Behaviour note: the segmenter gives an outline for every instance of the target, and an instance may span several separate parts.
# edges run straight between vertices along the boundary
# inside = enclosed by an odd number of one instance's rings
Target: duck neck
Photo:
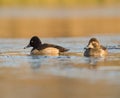
[[[42,45],[41,43],[36,45],[33,47],[33,51],[35,49],[39,49]]]

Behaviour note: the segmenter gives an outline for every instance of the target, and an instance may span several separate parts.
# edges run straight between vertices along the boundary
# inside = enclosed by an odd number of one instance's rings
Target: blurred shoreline
[[[70,9],[60,8],[56,9],[40,8],[29,8],[15,7],[7,8],[1,7],[0,10],[0,37],[3,38],[26,38],[30,37],[34,35],[37,35],[41,37],[77,37],[82,36],[101,35],[120,35],[120,27],[119,29],[120,23],[120,11],[119,13],[120,7],[106,7],[86,8],[76,8]]]

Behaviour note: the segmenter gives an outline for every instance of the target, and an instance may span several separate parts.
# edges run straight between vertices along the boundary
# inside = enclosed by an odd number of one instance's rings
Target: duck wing
[[[106,47],[101,45],[100,47],[104,50],[108,50],[107,49]]]
[[[52,44],[45,43],[41,45],[40,50],[50,47],[56,48],[59,49],[60,52],[65,52],[69,50],[70,49],[65,48],[61,46]]]

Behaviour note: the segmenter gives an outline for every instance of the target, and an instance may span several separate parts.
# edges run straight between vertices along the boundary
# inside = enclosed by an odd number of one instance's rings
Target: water
[[[10,17],[19,18],[25,17],[29,18],[27,17],[32,18],[61,18],[76,17],[80,18],[80,17],[84,18],[87,17],[85,18],[92,17],[101,17],[99,18],[104,17],[104,18],[107,17],[118,17],[120,16],[119,9],[120,11],[120,7],[116,7],[118,6],[114,7],[97,7],[96,9],[92,8],[80,8],[68,9],[63,8],[49,9],[45,8],[47,9],[43,8],[23,8],[25,7],[21,8],[17,7],[9,8],[4,8],[0,7],[0,17],[4,17],[5,19],[5,17],[10,18]]]
[[[0,98],[19,98],[23,97],[28,98],[63,98],[81,98],[79,97],[88,98],[119,98],[120,96],[120,56],[120,36],[93,36],[98,38],[102,44],[108,47],[109,55],[105,58],[87,58],[83,56],[84,47],[87,45],[88,41],[91,37],[87,37],[67,38],[44,38],[40,39],[44,42],[47,42],[57,44],[65,47],[70,49],[71,50],[67,53],[63,55],[57,56],[33,56],[29,55],[31,48],[29,49],[22,49],[29,43],[29,39],[0,39],[0,89]]]

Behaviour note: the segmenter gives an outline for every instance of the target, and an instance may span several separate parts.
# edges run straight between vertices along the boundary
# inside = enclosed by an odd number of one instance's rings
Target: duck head
[[[100,46],[100,45],[99,41],[95,38],[91,38],[89,41],[89,42],[86,48],[88,49],[88,48],[92,49],[90,48],[99,48]]]
[[[34,36],[33,36],[30,41],[28,45],[25,47],[23,48],[25,49],[31,47],[35,48],[39,47],[42,43],[40,39],[38,38],[40,37]]]

